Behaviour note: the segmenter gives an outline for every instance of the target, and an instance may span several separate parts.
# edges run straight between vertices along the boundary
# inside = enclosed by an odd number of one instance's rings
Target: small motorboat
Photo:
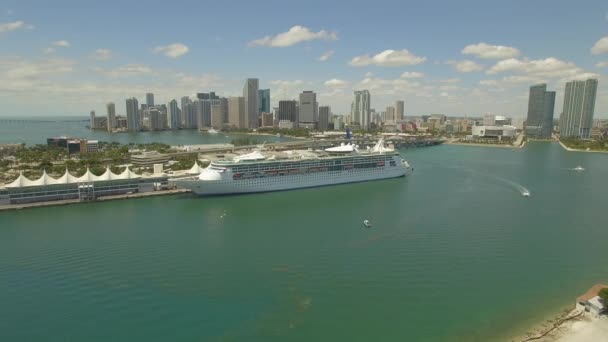
[[[585,167],[584,169],[583,167],[579,165],[580,166],[578,166],[572,170],[580,172],[581,171],[585,171]]]
[[[372,226],[369,220],[364,220],[363,223],[366,227],[370,228]]]
[[[523,193],[522,191],[522,196],[527,197],[531,196],[530,195],[530,192],[528,191],[524,191]]]
[[[214,129],[210,129],[206,132],[209,134],[217,134],[220,132]]]

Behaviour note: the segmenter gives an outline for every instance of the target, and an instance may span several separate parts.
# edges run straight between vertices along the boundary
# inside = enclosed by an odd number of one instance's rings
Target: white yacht
[[[216,195],[263,192],[322,186],[400,177],[410,174],[414,170],[408,163],[399,156],[399,152],[391,148],[384,146],[384,141],[380,140],[374,147],[359,151],[358,146],[350,144],[344,144],[323,150],[296,150],[281,152],[264,151],[261,147],[249,153],[232,158],[214,161],[197,176],[173,180],[178,187],[191,189],[196,195]]]
[[[207,132],[207,133],[212,134],[217,134],[220,132],[214,129],[209,129]]]

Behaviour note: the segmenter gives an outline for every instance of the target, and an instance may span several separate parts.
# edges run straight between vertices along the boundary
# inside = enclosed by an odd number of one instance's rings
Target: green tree
[[[599,296],[605,304],[608,304],[608,288],[604,288],[600,290],[598,294]]]

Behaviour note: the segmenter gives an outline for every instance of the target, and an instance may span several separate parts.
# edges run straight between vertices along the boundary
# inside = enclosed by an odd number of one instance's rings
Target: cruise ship
[[[374,147],[360,150],[356,145],[346,144],[321,150],[296,150],[279,152],[267,151],[259,148],[247,154],[213,161],[197,176],[173,180],[178,187],[190,189],[197,195],[219,195],[264,192],[323,186],[383,179],[407,176],[414,169],[399,156],[399,152],[384,145],[384,141],[380,140]]]

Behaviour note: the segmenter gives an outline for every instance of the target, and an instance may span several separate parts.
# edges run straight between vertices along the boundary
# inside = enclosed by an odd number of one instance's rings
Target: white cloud
[[[300,80],[270,80],[271,88],[271,93],[275,95],[273,95],[274,101],[283,100],[288,100],[297,98],[299,93],[301,92],[304,85],[304,81]]]
[[[152,73],[152,69],[146,65],[138,64],[128,64],[112,69],[108,70],[101,68],[94,68],[93,70],[106,76],[112,78],[117,78],[133,76],[141,75],[150,74]]]
[[[516,57],[520,54],[519,50],[513,47],[498,45],[491,45],[481,42],[482,43],[467,45],[460,53],[465,54],[473,55],[479,58],[488,59],[503,59]]]
[[[32,29],[35,27],[32,25],[28,25],[23,21],[19,20],[14,22],[4,23],[0,24],[0,34],[7,32],[16,31],[16,30],[25,29]]]
[[[463,60],[461,61],[449,61],[445,63],[451,65],[452,65],[454,69],[460,72],[465,73],[480,71],[484,70],[484,66],[473,61],[469,60]]]
[[[403,78],[407,78],[411,79],[416,78],[422,78],[424,77],[424,73],[418,72],[403,72],[400,77]]]
[[[306,27],[298,25],[292,27],[286,32],[278,33],[280,34],[266,36],[252,41],[248,43],[248,46],[253,47],[261,46],[276,47],[288,47],[302,42],[314,40],[320,40],[333,41],[338,40],[337,33],[323,30],[316,32],[311,31]]]
[[[320,61],[326,61],[334,55],[334,51],[333,50],[329,50],[321,55],[318,59]]]
[[[68,41],[64,40],[57,40],[59,41],[54,41],[52,44],[53,46],[66,48],[71,46],[71,45]]]
[[[364,66],[371,65],[392,67],[395,66],[416,65],[425,62],[427,57],[420,57],[412,54],[407,50],[405,49],[400,51],[392,50],[385,50],[373,56],[365,55],[355,57],[348,63],[352,66]]]
[[[324,82],[324,84],[326,87],[335,88],[343,88],[348,86],[349,84],[349,82],[343,80],[337,79],[334,78]]]
[[[608,36],[606,36],[597,41],[591,49],[591,53],[595,55],[606,53],[608,52]]]
[[[505,72],[513,72],[526,74],[537,77],[567,77],[576,75],[581,73],[584,71],[571,62],[562,61],[552,57],[544,59],[536,60],[521,59],[523,60],[513,58],[500,61],[490,68],[486,73],[489,74],[495,74]]]
[[[600,62],[595,65],[597,68],[601,68],[608,67],[608,61],[602,61],[604,62]]]
[[[55,52],[55,48],[49,47],[48,47],[44,49],[43,52],[45,54],[51,54]]]
[[[371,72],[366,72],[365,77],[367,78],[372,77],[375,75]]]
[[[443,79],[438,82],[442,83],[447,84],[452,84],[460,82],[460,79],[458,78],[451,78],[449,79]]]
[[[96,49],[92,55],[89,57],[92,59],[103,61],[108,60],[112,58],[112,51],[109,49]]]
[[[450,95],[446,92],[441,92],[440,95],[442,97],[447,97]]]
[[[153,49],[154,54],[155,53],[161,53],[166,56],[170,58],[177,58],[189,52],[189,47],[181,43],[175,43],[170,45],[162,46],[158,46]]]
[[[481,85],[490,86],[494,86],[498,85],[498,81],[494,80],[480,80],[479,83]]]

